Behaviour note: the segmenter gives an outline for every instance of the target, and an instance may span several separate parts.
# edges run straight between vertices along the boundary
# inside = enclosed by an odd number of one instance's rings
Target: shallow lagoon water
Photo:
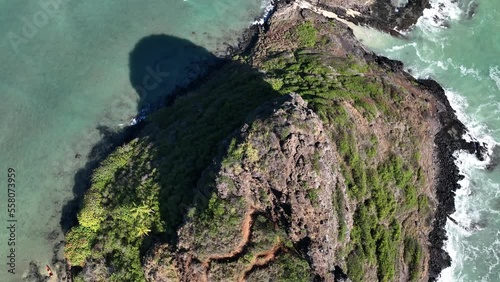
[[[227,0],[207,1],[200,0],[152,1],[87,1],[66,0],[20,1],[0,0],[0,61],[2,67],[0,71],[0,180],[0,226],[7,225],[7,170],[10,166],[16,170],[16,260],[15,275],[9,274],[6,255],[8,251],[7,241],[10,234],[6,228],[0,228],[0,276],[2,281],[20,281],[31,260],[43,267],[52,261],[54,244],[63,239],[60,225],[62,208],[72,198],[76,172],[84,167],[91,155],[90,149],[103,138],[102,127],[115,132],[129,123],[131,118],[137,114],[140,96],[130,77],[129,54],[140,40],[151,35],[165,34],[184,39],[212,53],[226,49],[225,43],[235,44],[244,29],[249,26],[262,11],[261,0],[231,1]],[[186,65],[170,75],[168,83],[155,90],[150,102],[156,101],[173,88],[173,82],[181,84],[204,68],[196,64],[207,60],[189,52],[179,52],[168,63]]]

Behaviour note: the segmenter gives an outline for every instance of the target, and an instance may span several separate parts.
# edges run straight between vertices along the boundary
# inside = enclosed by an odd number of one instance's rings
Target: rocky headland
[[[280,2],[264,26],[250,29],[238,49],[205,76],[143,121],[136,138],[119,147],[95,171],[78,218],[79,224],[68,231],[65,253],[77,281],[435,281],[442,269],[450,265],[450,257],[443,249],[446,219],[454,210],[454,195],[461,177],[452,157],[455,151],[464,149],[482,159],[485,153],[482,143],[464,141],[466,128],[457,118],[441,87],[433,80],[417,80],[403,70],[402,63],[378,56],[364,48],[344,22],[323,16],[292,1]],[[318,1],[309,2],[311,6],[335,13],[341,19],[372,26],[391,33],[408,28],[415,23],[429,1],[409,1],[405,7],[395,7],[388,1]]]

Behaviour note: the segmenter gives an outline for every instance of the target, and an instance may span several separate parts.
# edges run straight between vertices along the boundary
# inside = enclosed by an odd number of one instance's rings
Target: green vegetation
[[[193,223],[196,227],[192,234],[196,251],[203,257],[215,253],[220,253],[229,252],[241,239],[241,225],[244,217],[244,213],[246,209],[244,201],[240,198],[234,198],[230,200],[221,199],[214,193],[209,200],[206,208],[200,208],[200,211],[191,217]]]
[[[67,245],[65,249],[66,255],[72,264],[83,265],[86,259],[92,258],[99,259],[108,258],[117,270],[111,277],[111,281],[122,281],[132,279],[139,279],[143,276],[140,262],[139,251],[143,237],[153,229],[159,232],[164,231],[159,212],[158,193],[159,189],[158,185],[151,181],[157,172],[148,165],[151,149],[141,146],[140,142],[136,140],[118,149],[105,160],[92,176],[92,185],[89,191],[85,196],[82,210],[78,215],[80,225],[71,229],[66,237]],[[99,248],[93,247],[99,243]]]
[[[288,238],[285,229],[281,226],[276,228],[274,223],[264,216],[258,215],[255,220],[252,230],[252,242],[249,246],[248,252],[246,256],[251,256],[270,249],[280,241],[282,245],[282,251],[278,252],[276,258],[265,269],[255,269],[248,278],[248,281],[266,281],[265,277],[272,277],[274,281],[279,281],[286,282],[290,281],[301,282],[307,282],[311,281],[311,270],[309,265],[305,259],[300,257],[298,253],[296,252],[292,243]]]
[[[236,145],[236,139],[233,138],[230,144],[227,157],[223,160],[222,165],[224,166],[228,166],[236,164],[240,162],[245,158],[249,160],[250,162],[254,162],[258,161],[259,157],[258,151],[254,148],[253,148],[251,144],[247,143]]]
[[[275,78],[271,78],[266,80],[271,86],[274,90],[279,91],[283,87],[283,83],[284,84],[282,79]]]
[[[352,101],[359,104],[360,108],[368,114],[375,115],[376,111],[377,103],[384,103],[383,99],[374,99],[384,95],[383,85],[372,77],[364,76],[360,76],[359,71],[369,71],[354,61],[343,62],[339,62],[337,58],[325,58],[317,55],[297,52],[290,56],[280,56],[269,60],[264,63],[263,67],[268,73],[268,80],[281,80],[279,92],[285,94],[292,92],[296,92],[300,94],[309,101],[315,104],[314,110],[324,109],[319,106],[326,106],[341,101]],[[336,117],[332,114],[327,121],[333,120]],[[328,112],[316,111],[320,116]],[[336,110],[343,111],[336,104]],[[370,102],[367,98],[373,98],[374,102]],[[345,117],[345,111],[342,115]]]
[[[338,234],[338,239],[340,242],[344,241],[348,231],[347,224],[345,218],[345,212],[344,196],[338,184],[337,184],[334,192],[333,199],[333,205],[335,209],[339,223]]]
[[[73,265],[84,266],[86,258],[90,257],[92,244],[95,239],[95,235],[92,231],[87,228],[79,226],[72,229],[71,232],[66,235],[66,239],[68,243],[66,244],[65,249],[66,256],[69,258]]]
[[[399,249],[399,238],[395,238],[388,229],[381,229],[381,234],[377,236],[377,263],[378,265],[377,270],[377,274],[379,281],[386,282],[394,280],[395,272],[395,267],[396,263],[397,253]]]
[[[370,179],[370,196],[359,206],[354,219],[356,223],[351,233],[351,246],[352,252],[364,254],[351,257],[348,261],[348,268],[353,276],[352,281],[364,281],[355,277],[361,277],[364,270],[360,265],[365,265],[360,261],[365,261],[370,265],[377,265],[378,281],[392,281],[395,274],[395,268],[401,235],[402,225],[396,220],[396,211],[398,208],[395,196],[395,189],[402,189],[398,187],[404,186],[405,195],[405,206],[401,208],[404,210],[414,208],[413,195],[409,197],[409,193],[416,193],[416,188],[411,184],[414,180],[409,172],[409,169],[405,169],[402,159],[398,157],[390,157],[387,161],[378,166],[378,169],[369,168],[367,171],[368,179]]]
[[[318,202],[318,198],[317,190],[313,188],[307,190],[307,198],[311,201],[312,205],[316,207]]]
[[[269,281],[269,280],[281,282],[308,282],[313,281],[311,268],[305,259],[300,258],[298,254],[291,249],[287,248],[277,256],[277,258],[264,268],[257,268],[249,274],[247,281],[257,282],[264,281]],[[232,280],[217,280],[220,281],[234,281]]]
[[[395,266],[397,259],[397,253],[399,249],[399,243],[401,239],[401,226],[395,219],[387,226],[382,225],[377,218],[375,205],[371,202],[368,202],[363,205],[359,206],[354,219],[356,223],[351,233],[351,243],[353,246],[353,250],[348,258],[348,273],[353,281],[364,281],[364,269],[365,265],[377,265],[377,273],[379,281],[393,281],[395,273]]]
[[[250,112],[277,94],[258,72],[238,63],[229,63],[216,73],[197,91],[177,99],[174,105],[157,112],[148,119],[150,124],[143,131],[142,137],[121,147],[108,157],[93,174],[91,187],[85,197],[83,207],[78,216],[80,225],[71,229],[67,236],[66,255],[73,265],[83,265],[86,259],[102,260],[115,269],[109,281],[144,281],[140,257],[141,250],[149,247],[149,235],[159,235],[169,238],[173,238],[195,196],[195,188],[203,170],[209,166],[213,158],[219,151],[221,142],[236,128],[240,127]],[[249,146],[240,148],[232,148],[230,156],[234,158],[242,157],[255,158],[255,151]],[[210,202],[212,205],[199,205],[200,210],[209,206],[209,213],[215,216],[219,215],[219,204]],[[197,215],[203,211],[194,211]],[[205,198],[211,198],[209,193]]]
[[[370,137],[371,147],[370,146],[367,150],[367,155],[368,157],[373,159],[374,158],[377,156],[377,151],[378,139],[376,135],[374,134],[373,133]]]
[[[418,209],[419,213],[424,214],[424,215],[430,212],[430,207],[428,201],[428,197],[425,195],[420,195],[417,200],[418,202]]]
[[[270,78],[280,78],[284,84],[280,84],[279,93],[297,92],[308,101],[309,105],[332,130],[329,134],[335,142],[342,157],[341,170],[347,186],[349,198],[356,201],[358,205],[354,220],[355,224],[351,233],[351,240],[347,249],[347,272],[352,281],[364,281],[365,270],[367,266],[376,266],[378,279],[382,281],[392,281],[395,276],[401,235],[403,227],[396,217],[399,212],[410,211],[426,206],[424,199],[418,196],[419,178],[414,176],[414,171],[419,171],[418,162],[419,154],[415,152],[411,155],[417,161],[409,159],[406,163],[400,156],[391,156],[378,161],[377,157],[378,137],[374,134],[363,137],[369,139],[371,145],[360,147],[359,134],[356,129],[356,124],[345,108],[347,102],[361,113],[368,121],[372,121],[382,113],[385,120],[397,114],[393,109],[401,99],[390,84],[384,83],[370,75],[372,66],[358,62],[352,57],[341,60],[334,58],[309,54],[302,52],[297,52],[292,55],[276,57],[264,63],[264,68]],[[339,218],[343,218],[343,207],[339,206],[341,202],[341,193],[336,193],[333,199]],[[345,221],[340,220],[339,229],[339,239],[343,240],[346,233]],[[401,200],[396,195],[404,195]]]
[[[76,282],[85,282],[84,278],[80,276],[77,276],[73,278],[73,281]]]
[[[347,263],[348,267],[347,272],[348,277],[353,281],[364,281],[365,274],[364,270],[365,262],[365,257],[363,251],[359,249],[355,249],[348,255],[347,259]]]
[[[295,31],[296,35],[301,47],[314,47],[316,44],[318,40],[318,31],[311,21],[306,21],[298,26]]]
[[[312,159],[312,165],[315,172],[320,173],[321,168],[320,161],[321,156],[319,152],[317,151],[315,151],[315,152]]]
[[[377,151],[375,146],[371,147],[367,150],[367,156],[370,158],[375,158],[377,155]]]
[[[276,262],[280,266],[280,270],[276,277],[276,281],[283,282],[307,282],[311,281],[311,271],[309,265],[305,260],[297,258],[297,257],[289,253],[285,253],[284,255],[280,256]]]
[[[404,262],[408,265],[410,272],[410,281],[417,281],[420,276],[420,271],[421,263],[423,252],[422,248],[416,239],[412,238],[406,238],[404,242]]]

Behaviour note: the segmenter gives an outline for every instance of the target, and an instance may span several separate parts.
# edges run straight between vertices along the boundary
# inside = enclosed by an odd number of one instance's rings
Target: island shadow
[[[129,56],[130,82],[139,96],[138,112],[145,111],[151,111],[164,105],[164,99],[168,94],[185,87],[194,80],[207,72],[207,70],[217,62],[217,57],[204,48],[196,45],[187,40],[165,35],[151,35],[140,40],[135,46]]]

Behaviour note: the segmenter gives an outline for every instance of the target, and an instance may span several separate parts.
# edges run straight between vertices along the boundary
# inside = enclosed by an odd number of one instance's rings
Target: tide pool
[[[0,281],[20,281],[31,260],[40,266],[41,273],[45,274],[44,266],[51,263],[55,245],[62,240],[61,215],[64,205],[74,197],[73,190],[83,178],[76,172],[83,169],[89,160],[96,157],[91,148],[105,137],[106,133],[122,130],[138,112],[144,102],[132,77],[130,67],[131,52],[141,40],[152,35],[167,35],[176,42],[186,42],[197,48],[186,50],[181,46],[165,48],[159,60],[170,64],[168,78],[147,97],[149,102],[157,101],[177,84],[182,84],[203,70],[211,55],[225,50],[227,44],[236,44],[240,35],[263,11],[262,0],[242,1],[219,0],[215,1],[192,0],[162,1],[87,1],[65,0],[21,1],[0,0],[0,37],[0,63],[0,113],[0,193]],[[8,218],[15,219],[15,275],[6,271],[11,268],[7,264],[11,246],[7,245],[11,233],[6,227]],[[15,212],[12,218],[7,212],[8,182],[7,173],[9,168],[15,169]],[[149,66],[154,70],[156,64]]]

